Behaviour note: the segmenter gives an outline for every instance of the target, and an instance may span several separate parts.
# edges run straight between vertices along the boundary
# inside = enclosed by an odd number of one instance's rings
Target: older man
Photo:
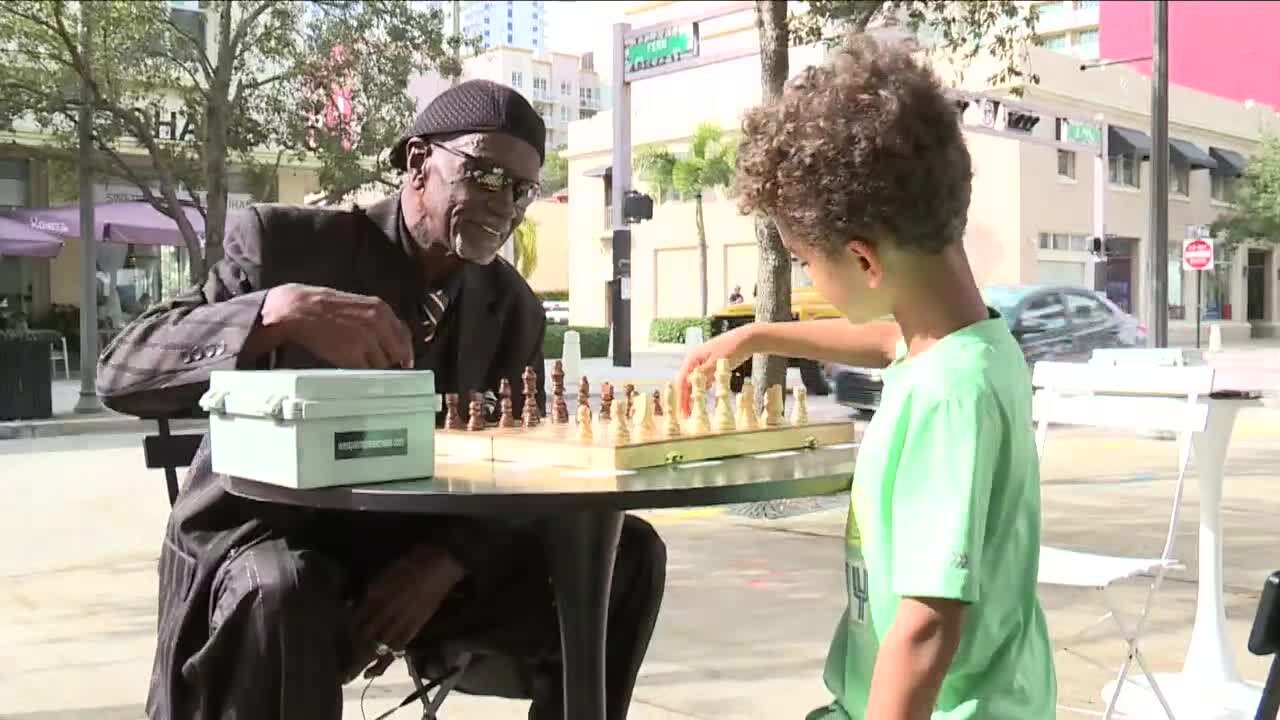
[[[441,392],[495,388],[505,378],[518,390],[524,366],[543,367],[544,311],[525,281],[498,254],[536,195],[546,131],[536,111],[510,87],[472,80],[448,90],[427,107],[391,152],[392,164],[408,174],[399,194],[366,209],[340,210],[257,205],[232,220],[225,242],[226,257],[213,267],[205,284],[144,314],[114,341],[100,359],[99,391],[110,408],[151,418],[189,413],[216,369],[324,367],[432,369]],[[533,699],[530,718],[563,717],[557,622],[537,526],[486,523],[449,516],[425,518],[312,511],[249,501],[227,493],[211,469],[207,442],[202,445],[171,514],[161,553],[158,640],[147,708],[152,720],[232,718],[322,720],[341,717],[341,685],[367,668],[380,669],[387,650],[406,650],[429,673],[447,671],[463,651],[482,658],[465,671],[458,686],[466,692]],[[623,528],[611,599],[607,674],[609,718],[622,719],[658,613],[665,577],[665,547],[650,526],[630,517]]]

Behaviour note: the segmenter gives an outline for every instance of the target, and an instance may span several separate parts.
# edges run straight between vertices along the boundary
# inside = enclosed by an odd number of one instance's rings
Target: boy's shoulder
[[[969,326],[938,341],[935,346],[911,359],[897,361],[885,371],[886,386],[897,386],[894,390],[909,398],[913,403],[977,401],[1004,395],[1012,390],[1030,389],[1030,377],[1021,348],[1010,332],[1004,320],[996,317]]]

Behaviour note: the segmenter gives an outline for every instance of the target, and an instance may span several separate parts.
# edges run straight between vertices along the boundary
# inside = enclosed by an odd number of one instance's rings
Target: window
[[[1073,49],[1076,55],[1083,57],[1096,57],[1100,54],[1099,38],[1099,34],[1097,30],[1089,30],[1076,33],[1073,45]]]
[[[1098,0],[1076,0],[1075,5],[1075,10],[1086,10],[1098,8],[1099,4]]]
[[[507,28],[509,31],[513,30],[513,24],[512,22],[508,22],[507,24]]]
[[[532,81],[532,86],[535,91],[541,91],[545,92],[547,88],[547,79],[544,77],[537,77],[535,76]]]
[[[507,41],[508,45],[513,43],[513,38],[512,34],[508,33],[507,37]]]
[[[1040,249],[1049,250],[1079,252],[1088,252],[1090,248],[1089,237],[1083,234],[1055,233],[1039,232],[1038,245]]]
[[[1096,298],[1082,294],[1069,293],[1066,296],[1067,310],[1074,325],[1092,325],[1105,323],[1110,319],[1111,313],[1107,307]]]
[[[568,112],[568,108],[562,105],[560,108],[561,121],[567,121],[569,118]]]
[[[1234,203],[1237,183],[1237,178],[1214,173],[1210,175],[1211,181],[1211,196],[1213,200],[1224,203]]]
[[[484,19],[484,23],[485,25],[489,25],[490,23],[490,18],[486,16]]]
[[[511,83],[513,88],[521,88],[523,80],[522,72],[515,71],[511,73]]]
[[[1139,170],[1140,162],[1134,155],[1114,155],[1109,158],[1109,183],[1116,185],[1135,188],[1140,187],[1140,174]]]
[[[1074,180],[1076,177],[1076,153],[1073,151],[1057,149],[1057,173],[1059,177],[1069,178]]]
[[[512,18],[513,16],[513,9],[510,7],[508,7],[507,14],[508,18]]]
[[[567,96],[571,95],[571,84],[566,81],[561,81],[560,86],[561,94]]]
[[[1189,183],[1190,171],[1188,166],[1172,163],[1171,161],[1169,169],[1169,188],[1170,194],[1185,197],[1189,197]]]
[[[170,7],[170,16],[174,24],[183,34],[195,40],[196,46],[201,53],[206,52],[206,17],[204,11],[187,9],[176,7]],[[179,38],[179,47],[189,47],[189,41],[182,39],[181,34]]]
[[[1045,332],[1063,329],[1067,324],[1065,309],[1059,296],[1055,292],[1031,300],[1023,310],[1017,324],[1023,330],[1034,333]]]
[[[1061,51],[1067,49],[1068,45],[1067,41],[1068,39],[1065,33],[1060,34],[1041,36],[1040,41],[1040,45],[1048,50]]]
[[[9,207],[25,207],[28,202],[29,164],[26,160],[6,160],[0,159],[0,208]]]

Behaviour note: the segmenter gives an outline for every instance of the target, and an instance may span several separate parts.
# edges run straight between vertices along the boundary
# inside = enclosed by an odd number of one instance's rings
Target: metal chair
[[[69,357],[66,340],[65,336],[59,336],[59,340],[61,345],[61,351],[58,350],[58,341],[51,342],[51,354],[50,352],[51,370],[55,376],[57,363],[60,359],[64,367],[64,379],[70,379],[69,366]]]
[[[1209,408],[1200,400],[1211,393],[1214,370],[1209,366],[1155,367],[1043,362],[1036,364],[1033,375],[1037,450],[1043,463],[1047,434],[1051,424],[1119,429],[1137,433],[1151,429],[1175,433],[1179,442],[1178,467],[1164,544],[1158,557],[1121,556],[1044,546],[1040,547],[1039,584],[1099,590],[1107,612],[1069,639],[1073,640],[1110,619],[1125,643],[1126,654],[1102,717],[1111,718],[1133,663],[1137,664],[1168,718],[1174,720],[1174,714],[1147,665],[1141,646],[1153,601],[1168,570],[1182,568],[1174,553],[1176,534],[1186,474],[1192,454],[1191,434],[1205,430]],[[1121,616],[1106,591],[1124,580],[1150,575],[1152,579],[1142,606],[1131,623]],[[1107,666],[1070,649],[1066,640],[1056,643],[1060,648],[1106,670]]]

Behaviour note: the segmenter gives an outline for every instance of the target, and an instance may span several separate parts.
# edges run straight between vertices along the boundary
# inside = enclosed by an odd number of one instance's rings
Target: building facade
[[[546,30],[547,16],[544,0],[517,0],[480,1],[470,0],[455,3],[448,0],[440,0],[438,4],[444,12],[446,29],[452,29],[455,6],[460,9],[459,28],[466,37],[477,39],[482,52],[501,47],[517,48],[539,53],[546,50]]]
[[[1120,65],[1081,73],[1077,57],[1033,47],[1028,62],[1041,79],[1018,99],[1008,97],[1008,88],[985,88],[989,68],[970,67],[956,93],[978,92],[994,101],[991,112],[975,99],[963,116],[975,174],[965,242],[980,284],[1067,282],[1101,290],[1141,318],[1148,314],[1150,146],[1149,82],[1133,69]],[[1240,170],[1275,113],[1177,86],[1170,90],[1171,174],[1169,212],[1169,336],[1172,343],[1192,343],[1196,304],[1196,274],[1181,271],[1181,242],[1228,210]],[[609,112],[573,124],[569,146],[571,323],[601,326],[609,321],[608,291],[612,270],[608,207],[612,117]],[[728,130],[737,129],[743,111],[760,100],[759,58],[749,57],[635,83],[632,88],[632,145],[663,144],[680,154],[698,122],[714,122]],[[653,220],[633,225],[631,294],[633,338],[642,347],[653,317],[698,315],[698,255],[692,202],[659,203]],[[1201,275],[1199,306],[1204,319],[1220,323],[1229,341],[1276,334],[1280,315],[1276,247],[1265,244],[1219,255],[1213,270]],[[751,219],[739,215],[727,189],[705,200],[709,288],[713,313],[737,285],[747,297],[756,280],[757,253]],[[756,41],[750,10],[737,17],[720,18],[719,33],[702,29],[703,52]],[[1102,128],[1094,146],[1060,146],[1073,122]],[[792,72],[823,59],[821,49],[792,49]],[[1035,118],[1028,131],[1011,130],[1008,111],[1022,108]],[[1093,256],[1091,239],[1100,232],[1107,238],[1105,256]],[[1105,178],[1100,204],[1094,197],[1095,175]],[[677,12],[670,5],[649,3],[646,12]],[[632,25],[646,25],[666,18],[637,18]],[[939,67],[940,77],[956,77],[955,72]]]
[[[511,47],[500,47],[466,59],[464,63],[464,76],[468,79],[485,79],[511,86],[527,98],[539,112],[547,128],[547,149],[563,147],[567,142],[569,124],[583,118],[588,118],[600,111],[602,103],[601,85],[590,54],[580,56],[557,53],[536,54],[530,51]]]
[[[1037,8],[1039,16],[1037,27],[1042,46],[1047,49],[1068,54],[1084,60],[1095,60],[1101,58],[1101,2],[1097,0],[1042,0],[1032,3]],[[1137,1],[1134,5],[1145,5]],[[1150,49],[1150,42],[1148,38],[1148,53]]]

